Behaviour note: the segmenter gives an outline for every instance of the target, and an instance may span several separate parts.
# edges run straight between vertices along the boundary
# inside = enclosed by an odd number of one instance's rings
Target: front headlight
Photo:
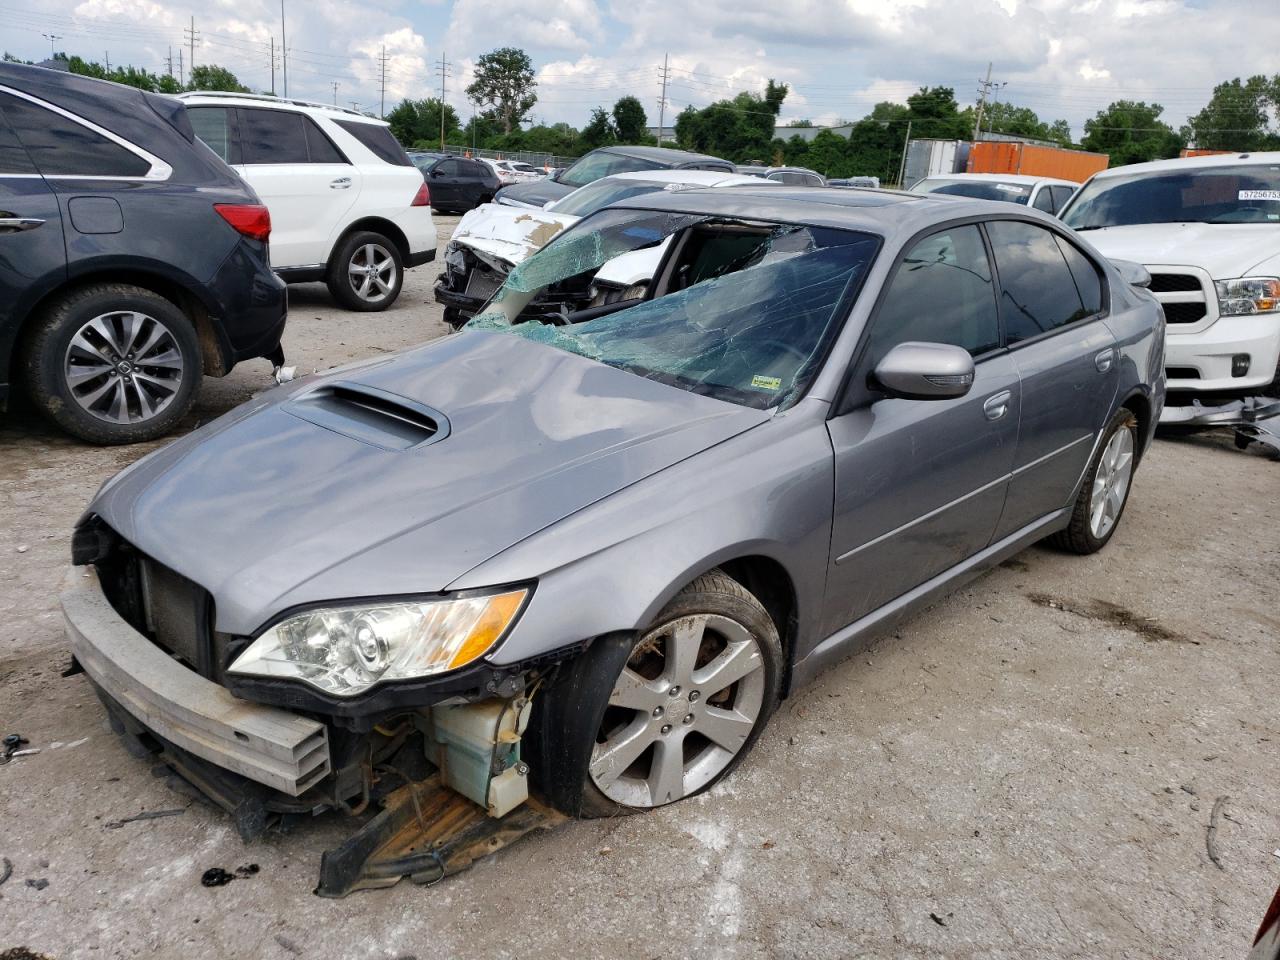
[[[380,681],[419,678],[457,669],[485,655],[503,637],[522,609],[529,590],[519,589],[492,595],[316,608],[289,617],[260,634],[229,668],[229,673],[275,678],[299,679],[333,696],[356,696]]]
[[[1237,316],[1280,311],[1280,278],[1268,277],[1251,277],[1231,280],[1216,281],[1215,286],[1219,302],[1219,313],[1223,316]]]

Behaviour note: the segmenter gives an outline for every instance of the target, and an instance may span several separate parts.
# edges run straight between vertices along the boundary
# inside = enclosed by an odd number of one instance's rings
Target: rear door
[[[326,263],[334,243],[348,220],[348,216],[362,189],[360,172],[307,116],[297,112],[258,108],[236,107],[241,163],[238,169],[267,205],[272,217],[271,254],[273,266],[283,268],[322,265]]]
[[[17,324],[40,296],[64,280],[66,273],[66,260],[61,213],[56,195],[38,171],[8,121],[6,107],[17,102],[11,95],[0,93],[0,407],[5,402],[7,391],[8,358],[17,332]]]
[[[1102,276],[1090,259],[1068,239],[1041,225],[1022,221],[994,220],[987,224],[1001,291],[1001,312],[1006,340],[1020,376],[1022,392],[1021,420],[1009,494],[996,538],[1000,538],[1069,504],[1111,409],[1119,383],[1119,366],[1114,337],[1104,321]]]

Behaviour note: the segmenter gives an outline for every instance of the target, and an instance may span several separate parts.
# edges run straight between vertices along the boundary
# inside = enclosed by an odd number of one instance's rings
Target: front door
[[[458,206],[462,201],[462,171],[461,162],[454,158],[444,158],[432,168],[428,184],[433,206],[438,208]]]
[[[835,505],[823,632],[830,634],[868,614],[988,546],[1003,506],[1016,443],[1020,389],[1013,359],[1001,349],[993,275],[979,227],[971,224],[945,229],[913,244],[899,264],[886,296],[871,319],[869,342],[855,373],[855,384],[864,384],[876,364],[893,345],[908,341],[948,343],[966,348],[975,356],[975,383],[965,397],[946,400],[893,399],[871,389],[846,412],[828,421],[835,459]]]
[[[1070,504],[1114,400],[1119,381],[1119,360],[1113,335],[1103,320],[1101,274],[1089,258],[1066,238],[1039,225],[1023,221],[993,221],[986,224],[995,255],[1001,290],[1001,307],[1007,340],[1022,383],[1021,423],[1009,495],[996,537],[1003,537]]]

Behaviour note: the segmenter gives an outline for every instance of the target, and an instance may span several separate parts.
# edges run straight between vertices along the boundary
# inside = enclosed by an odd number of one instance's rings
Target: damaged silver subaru
[[[131,750],[161,757],[232,815],[247,839],[281,819],[335,810],[354,817],[351,839],[324,855],[318,893],[334,896],[400,879],[437,880],[529,831],[564,820],[654,808],[705,791],[741,762],[781,699],[899,618],[1040,539],[1086,555],[1112,538],[1163,402],[1163,318],[1139,268],[1110,263],[1055,219],[1005,204],[884,192],[747,188],[648,194],[591,215],[520,265],[464,331],[395,356],[385,356],[280,386],[134,464],[104,485],[77,526],[63,608],[73,652]],[[664,250],[641,297],[591,306],[592,277],[614,258],[660,246]]]

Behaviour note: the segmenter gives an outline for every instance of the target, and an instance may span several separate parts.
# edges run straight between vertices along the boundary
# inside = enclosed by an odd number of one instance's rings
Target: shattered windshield
[[[608,205],[627,198],[663,190],[674,190],[688,187],[689,185],[660,181],[606,178],[583,187],[555,203],[552,208],[555,213],[579,217],[584,217]]]
[[[1172,170],[1166,173],[1097,177],[1081,188],[1062,215],[1064,222],[1078,230],[1139,224],[1193,222],[1216,223],[1280,223],[1280,164],[1264,164]]]
[[[879,239],[864,233],[803,225],[736,220],[700,215],[609,209],[583,221],[513,270],[503,287],[466,328],[520,336],[695,393],[762,409],[783,406],[797,398],[817,370],[826,346],[845,315],[879,247]],[[592,299],[592,280],[599,267],[620,255],[653,252],[652,274],[643,297],[602,304]]]

